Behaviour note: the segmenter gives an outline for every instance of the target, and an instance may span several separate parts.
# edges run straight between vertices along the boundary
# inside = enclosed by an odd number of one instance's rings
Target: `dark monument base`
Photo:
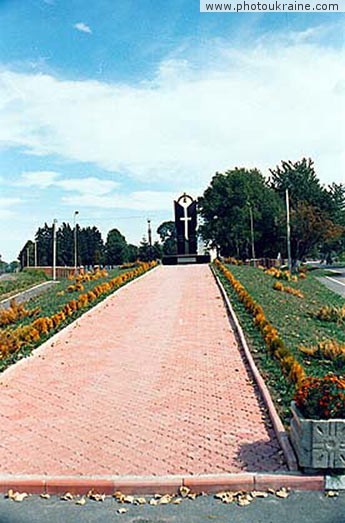
[[[177,254],[175,255],[171,255],[163,256],[162,261],[162,265],[176,265],[197,264],[201,264],[210,263],[210,254],[202,255],[193,254],[185,255],[181,255]]]

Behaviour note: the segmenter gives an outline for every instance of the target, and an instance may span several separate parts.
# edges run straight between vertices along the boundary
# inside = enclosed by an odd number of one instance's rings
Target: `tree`
[[[127,254],[128,262],[132,262],[131,263],[135,262],[138,258],[139,254],[139,250],[137,246],[132,244],[128,244],[127,247]]]
[[[160,237],[162,244],[162,250],[165,255],[173,255],[177,253],[177,244],[176,227],[174,221],[165,221],[157,228],[157,233]]]
[[[334,184],[327,188],[322,185],[317,177],[312,159],[304,158],[298,162],[282,161],[282,165],[270,170],[272,177],[270,182],[271,186],[284,201],[286,189],[288,188],[291,211],[291,246],[293,262],[312,254],[317,255],[323,253],[325,257],[329,257],[333,251],[341,251],[344,245],[345,217],[345,189],[343,185]]]
[[[162,249],[161,245],[157,242],[155,242],[151,247],[150,245],[145,236],[144,236],[139,246],[139,259],[142,261],[146,262],[161,258],[162,254]]]
[[[251,232],[250,209],[253,215],[255,251],[257,257],[266,256],[276,257],[282,249],[283,239],[282,219],[283,213],[283,206],[279,197],[268,185],[262,174],[256,169],[235,168],[224,173],[216,173],[212,180],[210,185],[199,200],[199,210],[202,220],[200,231],[203,238],[210,246],[217,247],[221,254],[235,256],[239,258],[251,257]]]
[[[30,240],[25,243],[25,244],[18,256],[18,258],[22,270],[25,267],[33,267],[35,262],[34,255],[34,242]]]
[[[105,248],[103,240],[100,232],[97,227],[93,226],[94,227],[78,228],[77,227],[78,258],[78,263],[85,265],[98,265],[104,262],[105,254]]]
[[[74,266],[74,232],[70,225],[64,222],[57,231],[57,265],[66,266]]]
[[[35,240],[37,244],[37,250],[38,266],[52,266],[53,248],[53,228],[46,223],[43,227],[38,229],[35,236]]]
[[[125,237],[120,233],[118,229],[113,229],[108,232],[107,239],[105,247],[106,257],[106,263],[110,265],[119,265],[125,262],[127,258],[127,243]]]

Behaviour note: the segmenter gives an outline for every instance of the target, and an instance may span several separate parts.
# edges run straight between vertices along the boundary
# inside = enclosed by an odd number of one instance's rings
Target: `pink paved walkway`
[[[285,470],[278,443],[263,411],[231,331],[219,291],[208,266],[188,266],[184,267],[162,267],[122,290],[78,321],[77,325],[62,332],[55,341],[36,351],[32,357],[14,366],[0,376],[0,473],[65,475],[156,475]]]

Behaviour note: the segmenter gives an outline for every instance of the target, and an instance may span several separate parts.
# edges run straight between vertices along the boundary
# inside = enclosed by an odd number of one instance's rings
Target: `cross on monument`
[[[177,236],[177,250],[179,255],[184,255],[197,254],[197,238],[196,234],[197,222],[197,202],[191,197],[185,193],[175,201],[175,221]]]
[[[188,215],[188,206],[190,205],[186,205],[187,201],[187,198],[189,198],[193,201],[185,192],[183,196],[182,195],[184,205],[182,205],[184,210],[184,216],[179,219],[184,222],[184,238],[189,241],[188,226],[188,221],[190,221],[193,219],[189,216]]]

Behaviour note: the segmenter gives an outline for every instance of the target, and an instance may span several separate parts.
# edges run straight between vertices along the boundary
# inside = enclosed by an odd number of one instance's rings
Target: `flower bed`
[[[89,290],[64,304],[61,309],[50,316],[42,316],[29,323],[24,323],[14,328],[0,329],[0,361],[5,360],[20,352],[22,356],[26,350],[30,350],[44,339],[51,334],[56,332],[61,326],[65,326],[82,312],[129,281],[143,274],[155,266],[157,262],[141,263],[137,268],[118,275],[111,279],[97,284]]]
[[[318,320],[311,317],[310,308],[317,307],[329,291],[322,288],[319,282],[307,281],[303,278],[300,284],[304,285],[305,293],[308,298],[308,303],[297,306],[284,302],[281,309],[272,308],[271,287],[265,283],[266,275],[258,269],[234,267],[235,270],[246,276],[252,287],[260,298],[266,304],[268,309],[272,311],[271,315],[281,321],[283,336],[277,326],[271,323],[261,304],[254,300],[249,292],[227,267],[216,261],[216,266],[226,280],[231,286],[246,309],[253,317],[253,322],[260,331],[269,354],[273,355],[280,365],[286,380],[293,384],[299,392],[311,374],[311,379],[317,380],[321,387],[331,379],[342,379],[341,375],[337,377],[329,374],[331,370],[334,374],[344,372],[344,364],[339,364],[339,357],[343,357],[343,343],[331,339],[318,343],[315,350],[302,350],[300,333],[294,332],[298,343],[289,345],[285,344],[286,334],[291,334],[289,315],[290,309],[294,311],[295,317],[294,331],[300,329],[300,324],[309,326],[312,321],[312,331],[315,336],[315,324]],[[316,328],[324,332],[329,332],[329,325],[316,325]],[[332,332],[342,336],[342,331],[337,326],[333,326]],[[342,298],[338,299],[330,293],[329,298],[339,302]],[[327,408],[323,413],[326,418],[330,415]],[[338,397],[339,401],[343,401],[342,397]],[[319,411],[314,411],[317,417]],[[258,283],[259,276],[262,275]],[[310,284],[311,289],[307,289]]]

